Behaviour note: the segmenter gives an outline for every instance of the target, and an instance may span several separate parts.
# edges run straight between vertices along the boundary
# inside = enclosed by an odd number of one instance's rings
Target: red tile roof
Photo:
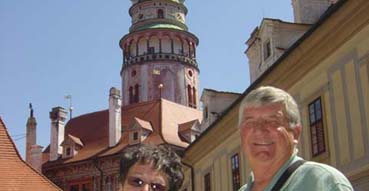
[[[181,140],[178,134],[178,130],[179,124],[181,124],[198,119],[200,122],[202,118],[202,112],[198,110],[188,107],[166,100],[162,100],[162,119],[161,117],[162,123],[162,134],[165,141],[166,142],[186,148],[189,144]]]
[[[91,142],[93,142],[100,139],[108,139],[108,130],[109,126],[108,125],[108,110],[102,110],[104,111],[100,111],[87,114],[76,117],[70,120],[66,125],[65,131],[65,135],[69,134],[75,137],[77,137],[86,145]]]
[[[161,144],[166,143],[184,148],[189,145],[178,137],[178,125],[190,121],[197,119],[201,121],[202,115],[201,111],[172,102],[163,99],[159,100],[134,104],[128,106],[122,107],[122,137],[117,145],[109,148],[108,141],[109,130],[108,119],[108,110],[105,110],[87,114],[73,118],[66,124],[65,135],[69,134],[79,139],[85,145],[78,153],[76,156],[68,159],[60,159],[56,161],[44,163],[44,167],[52,166],[85,160],[96,156],[99,157],[111,155],[115,154],[123,150],[128,144],[128,137],[129,135],[127,130],[134,120],[138,121],[143,126],[153,131],[143,142],[146,144]]]
[[[24,161],[21,158],[16,148],[14,143],[8,133],[4,123],[0,116],[0,191],[25,191],[23,190],[31,191],[47,191],[62,190],[55,185],[45,177],[30,166]]]

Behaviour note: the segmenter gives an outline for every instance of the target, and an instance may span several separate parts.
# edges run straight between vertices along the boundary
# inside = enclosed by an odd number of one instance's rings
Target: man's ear
[[[296,145],[299,141],[301,135],[302,129],[302,128],[301,124],[296,124],[295,128],[292,129],[292,133],[293,133],[294,140],[293,140]]]

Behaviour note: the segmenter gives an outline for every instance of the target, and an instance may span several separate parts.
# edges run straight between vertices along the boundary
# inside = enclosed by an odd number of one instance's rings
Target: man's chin
[[[253,160],[260,163],[269,162],[273,160],[273,157],[270,152],[264,151],[260,151],[258,152],[253,154],[252,156]]]

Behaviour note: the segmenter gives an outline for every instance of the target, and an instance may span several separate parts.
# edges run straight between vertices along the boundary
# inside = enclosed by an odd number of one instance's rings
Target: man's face
[[[273,103],[262,106],[254,107],[245,107],[243,115],[243,121],[240,125],[240,130],[242,145],[248,159],[252,166],[257,165],[267,167],[275,167],[279,168],[286,161],[290,158],[294,150],[294,146],[297,142],[301,131],[301,126],[297,126],[293,129],[290,128],[284,108],[283,104],[279,103]]]

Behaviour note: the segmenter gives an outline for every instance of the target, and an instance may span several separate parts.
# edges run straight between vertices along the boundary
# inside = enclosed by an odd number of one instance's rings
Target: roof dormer
[[[201,134],[200,123],[198,119],[197,119],[184,123],[178,125],[178,134],[181,140],[185,142],[190,143],[192,142]]]
[[[254,29],[246,43],[248,47],[245,53],[247,55],[249,62],[250,79],[252,83],[259,77],[280,58],[280,56],[300,38],[306,31],[311,25],[294,23],[287,22],[277,19],[264,18],[259,26]]]
[[[129,145],[139,144],[140,143],[144,141],[153,131],[153,129],[151,123],[147,121],[135,117],[128,130],[129,132]]]
[[[68,135],[65,139],[61,144],[62,148],[63,146],[63,151],[62,158],[68,158],[73,157],[77,154],[79,150],[83,148],[84,145],[83,144],[81,140],[77,137],[73,136],[69,134]]]

